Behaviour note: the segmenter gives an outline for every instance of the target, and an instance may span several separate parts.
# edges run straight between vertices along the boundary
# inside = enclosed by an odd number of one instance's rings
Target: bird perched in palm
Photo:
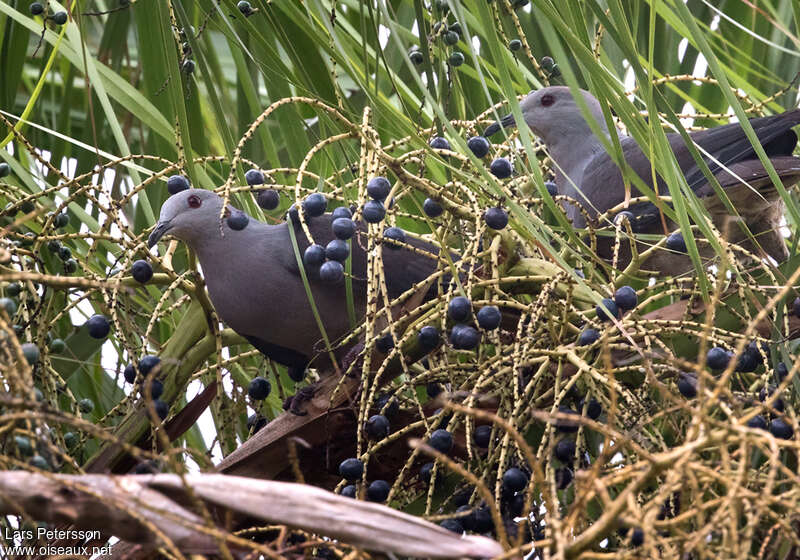
[[[214,192],[200,189],[187,189],[172,195],[162,206],[159,219],[147,242],[152,248],[166,233],[183,241],[196,253],[203,272],[211,301],[223,322],[245,338],[267,357],[300,373],[317,356],[325,358],[327,354],[320,327],[314,315],[302,278],[287,222],[270,225],[248,217],[230,206],[225,213],[238,217],[236,224],[230,218],[220,221],[224,200]],[[393,299],[427,279],[437,269],[438,251],[433,245],[408,237],[406,243],[416,250],[397,246],[383,249],[383,264],[388,298]],[[323,282],[317,270],[305,267],[314,302],[327,337],[333,343],[352,331],[348,314],[345,282]],[[363,227],[359,227],[352,238],[350,253],[355,314],[360,324],[366,310],[367,240]],[[333,240],[331,213],[306,219],[314,243],[324,245]],[[300,256],[311,245],[296,219],[293,226]],[[346,348],[336,353],[340,358]],[[428,290],[433,295],[435,285]]]
[[[747,233],[737,226],[727,226],[731,213],[701,170],[679,133],[666,134],[669,144],[690,188],[701,199],[715,226],[721,231],[729,231],[731,241],[765,253],[779,262],[787,258],[787,249],[779,229],[784,206],[772,181],[740,124],[734,123],[688,134],[758,245],[754,248]],[[544,142],[553,161],[558,192],[577,201],[592,219],[624,202],[626,193],[622,172],[584,118],[569,88],[564,86],[552,86],[532,92],[519,103],[526,124]],[[788,188],[800,181],[800,158],[792,155],[798,138],[791,128],[800,123],[800,108],[777,115],[751,119],[750,123],[782,183]],[[633,137],[617,134],[626,164],[649,188],[653,189],[651,162]],[[633,231],[638,233],[665,234],[660,211],[652,202],[631,205],[628,209]],[[654,255],[646,262],[646,269],[672,274],[691,269],[691,263],[686,255],[664,250]],[[592,118],[603,133],[610,138],[600,103],[587,91],[579,90]],[[563,206],[574,227],[586,227],[586,221],[578,206],[565,202]],[[512,114],[487,128],[485,135],[492,135],[502,128],[517,125]],[[612,243],[608,239],[597,248],[603,258],[611,258]],[[655,191],[661,195],[669,192],[662,177],[658,176]],[[629,246],[621,253],[621,266],[630,261],[631,253]],[[714,251],[705,244],[700,255],[710,256]],[[630,197],[643,196],[633,183]],[[667,230],[674,229],[677,225],[666,218]]]

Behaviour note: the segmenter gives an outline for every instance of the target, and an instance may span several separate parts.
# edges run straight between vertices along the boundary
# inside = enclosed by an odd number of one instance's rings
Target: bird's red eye
[[[199,208],[201,205],[201,199],[196,195],[190,195],[187,200],[189,207],[194,208]]]
[[[553,95],[549,94],[546,94],[542,96],[541,101],[540,101],[542,106],[547,107],[551,106],[555,101],[555,99]]]

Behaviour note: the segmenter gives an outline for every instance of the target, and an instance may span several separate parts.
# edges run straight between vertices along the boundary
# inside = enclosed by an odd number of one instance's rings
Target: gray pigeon
[[[159,220],[147,242],[151,248],[166,234],[182,240],[197,254],[212,303],[221,319],[270,359],[292,368],[304,369],[315,356],[326,362],[326,349],[306,293],[289,233],[289,223],[269,225],[251,218],[243,230],[230,229],[227,219],[219,220],[223,199],[214,192],[200,189],[188,189],[172,195],[162,206]],[[384,246],[383,259],[388,295],[393,299],[426,278],[437,269],[438,251],[431,245],[408,237],[406,242],[419,250]],[[333,285],[322,282],[317,271],[306,268],[315,303],[331,344],[351,331],[347,311],[345,282]],[[366,237],[360,228],[351,241],[354,304],[357,318],[363,318],[366,306]],[[324,246],[333,239],[331,214],[306,219],[315,243]],[[301,257],[309,244],[298,222],[293,226]],[[436,290],[431,285],[428,296]]]
[[[555,165],[559,193],[576,199],[592,218],[622,203],[626,196],[621,172],[584,119],[568,87],[554,86],[532,92],[519,104],[526,122],[534,133],[543,140]],[[704,156],[705,161],[718,180],[742,219],[766,253],[780,263],[788,257],[787,250],[778,226],[785,207],[740,124],[734,123],[689,134],[700,150],[712,155],[719,163]],[[798,136],[790,129],[800,123],[800,108],[777,115],[751,119],[751,125],[786,188],[800,181],[800,158],[792,156]],[[730,214],[699,168],[679,134],[670,133],[667,138],[690,187],[702,199],[715,225],[722,231],[729,230],[732,242],[741,242],[750,249],[745,233],[735,225],[725,228]],[[651,202],[633,205],[629,208],[633,232],[664,234],[659,211]],[[651,163],[632,137],[619,135],[625,160],[643,182],[652,188]],[[687,256],[663,251],[646,262],[645,268],[672,274],[692,269]],[[585,102],[600,128],[609,135],[599,102],[588,91],[580,90]],[[576,227],[586,227],[585,219],[574,204],[563,203],[567,216]],[[515,124],[512,114],[485,129],[486,137]],[[607,242],[598,248],[602,257],[609,259],[612,245]],[[659,175],[657,192],[663,194],[670,192]],[[622,256],[622,267],[631,259],[629,247]],[[642,196],[632,184],[631,197]],[[703,255],[711,256],[714,252],[707,246]],[[668,228],[673,229],[678,226],[667,220]],[[737,176],[748,182],[744,186]]]

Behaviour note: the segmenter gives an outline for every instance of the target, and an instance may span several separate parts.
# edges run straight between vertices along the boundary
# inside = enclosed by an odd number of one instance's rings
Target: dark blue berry
[[[420,330],[417,337],[421,347],[426,351],[429,351],[437,347],[440,342],[439,330],[432,326],[423,326]]]
[[[423,204],[423,210],[428,217],[434,218],[440,216],[444,210],[440,203],[427,197]]]
[[[473,434],[473,439],[476,445],[481,448],[488,448],[491,438],[492,426],[488,425],[482,425],[476,427]]]
[[[263,377],[256,377],[251,380],[248,386],[248,394],[251,399],[258,400],[265,400],[270,393],[271,389],[271,385],[267,379]]]
[[[697,382],[696,377],[689,373],[681,373],[678,380],[677,385],[680,393],[686,398],[694,398],[697,394]]]
[[[453,439],[451,433],[444,429],[437,429],[430,435],[429,445],[441,453],[446,454],[452,449],[453,443]]]
[[[329,260],[342,262],[346,260],[350,253],[350,248],[346,241],[339,239],[332,239],[326,246],[325,251],[325,255]]]
[[[304,265],[309,268],[316,268],[321,266],[324,262],[326,253],[325,248],[317,244],[312,244],[307,247],[304,252],[303,259]]]
[[[356,230],[356,224],[350,217],[340,217],[333,220],[332,225],[332,231],[335,236],[336,237],[341,240],[347,240],[353,237]]]
[[[629,286],[622,286],[614,293],[614,301],[621,310],[626,311],[633,309],[638,305],[638,297],[635,290]]]
[[[376,349],[380,352],[386,354],[394,347],[394,341],[390,332],[381,337],[376,340]]]
[[[375,404],[375,410],[379,413],[386,416],[388,418],[394,417],[399,411],[399,405],[397,400],[390,393],[382,393],[377,397]]]
[[[369,484],[367,491],[367,498],[369,501],[381,503],[385,501],[388,498],[390,490],[390,485],[384,480],[376,480]]]
[[[770,433],[774,436],[781,439],[791,439],[793,436],[793,429],[791,425],[781,418],[775,418],[770,422],[769,429]]]
[[[168,178],[167,182],[167,186],[168,192],[172,195],[182,191],[190,188],[190,182],[185,176],[181,175],[173,175]]]
[[[477,321],[480,327],[487,330],[492,330],[498,328],[501,322],[502,314],[497,306],[484,306],[476,314]]]
[[[458,67],[462,65],[465,61],[465,57],[463,53],[458,51],[454,51],[447,60],[449,64],[454,67]]]
[[[768,429],[768,424],[766,419],[761,415],[756,415],[747,422],[747,425],[749,428],[766,430]]]
[[[69,225],[70,219],[70,215],[66,212],[57,215],[54,219],[54,226],[59,229],[61,229]]]
[[[463,296],[455,296],[450,302],[448,306],[448,314],[451,319],[457,322],[464,322],[471,316],[472,305],[469,299]]]
[[[230,228],[235,231],[240,231],[246,228],[249,222],[249,218],[247,214],[239,210],[234,210],[227,219],[227,223]]]
[[[528,480],[528,476],[520,469],[516,467],[512,467],[504,472],[502,479],[504,488],[510,492],[518,492],[523,490],[527,486]]]
[[[54,14],[51,18],[54,23],[58,25],[63,25],[67,22],[68,18],[68,14],[64,11],[59,11]]]
[[[490,166],[490,170],[493,175],[500,179],[504,179],[510,177],[512,173],[512,166],[509,160],[505,158],[496,158],[491,162]]]
[[[570,464],[574,461],[576,449],[575,443],[569,439],[563,439],[558,441],[554,449],[554,456],[563,463]]]
[[[265,210],[273,210],[279,206],[280,202],[280,197],[278,192],[272,189],[258,191],[257,200],[259,207]]]
[[[445,138],[441,137],[434,137],[429,143],[432,148],[437,149],[451,150],[451,146]]]
[[[645,537],[643,529],[639,527],[633,529],[631,537],[631,544],[635,547],[641,546],[644,542]]]
[[[348,218],[348,219],[352,218],[352,210],[345,206],[335,208],[332,212],[332,217],[334,221],[339,218]]]
[[[352,482],[360,479],[363,473],[364,466],[362,461],[356,458],[347,458],[339,466],[339,473],[342,478]]]
[[[522,45],[521,41],[518,39],[514,39],[509,42],[508,46],[509,50],[513,51],[517,51],[521,49]]]
[[[169,406],[166,402],[157,399],[153,401],[154,407],[157,415],[162,421],[166,419],[169,413]]]
[[[88,414],[94,411],[95,405],[93,400],[89,398],[83,398],[78,403],[78,407],[81,413]]]
[[[501,208],[497,207],[490,207],[484,212],[483,218],[487,226],[496,230],[502,230],[507,226],[509,219],[507,212]]]
[[[17,304],[13,299],[4,297],[0,299],[0,308],[4,310],[9,317],[14,316],[17,310]]]
[[[340,283],[344,278],[344,269],[342,264],[337,261],[326,261],[320,268],[320,279],[326,283],[335,284]]]
[[[763,360],[756,343],[751,341],[743,350],[737,359],[736,371],[748,373],[753,372],[761,365]]]
[[[455,349],[472,350],[476,348],[480,341],[480,333],[472,327],[467,325],[455,325],[451,331],[451,342]]]
[[[588,328],[583,331],[580,334],[577,342],[578,346],[584,346],[592,344],[599,339],[599,333],[596,329]]]
[[[421,479],[425,481],[426,483],[430,483],[432,476],[434,465],[434,463],[430,462],[432,463],[427,463],[422,466],[419,473]]]
[[[157,356],[151,355],[147,355],[142,358],[138,362],[137,366],[139,373],[143,376],[148,376],[152,369],[159,365],[161,361]]]
[[[366,432],[371,439],[378,440],[386,438],[389,435],[390,427],[388,419],[383,415],[372,415],[366,423]]]
[[[362,211],[362,215],[365,221],[369,223],[378,223],[384,218],[386,213],[384,205],[381,201],[369,200],[364,205]]]
[[[66,349],[66,344],[63,340],[59,338],[55,338],[50,342],[49,349],[50,353],[55,354],[59,354],[63,353]]]
[[[723,348],[717,347],[712,347],[708,352],[706,360],[708,367],[714,370],[722,370],[726,369],[731,358],[731,354]]]
[[[384,239],[387,240],[386,247],[390,249],[396,250],[401,248],[401,243],[406,243],[406,234],[401,228],[395,227],[389,227],[384,230],[383,235]]]
[[[355,498],[356,496],[356,486],[351,484],[346,486],[342,488],[341,493],[342,496],[351,498]]]
[[[110,324],[107,318],[104,315],[96,314],[90,317],[86,323],[88,333],[92,338],[99,339],[105,338],[110,333]]]
[[[424,56],[422,52],[418,50],[412,50],[409,54],[409,59],[416,65],[422,64],[424,60]]]
[[[604,298],[601,303],[601,304],[596,307],[597,318],[602,321],[609,321],[613,318],[615,318],[618,316],[619,312],[618,308],[614,300],[608,298]]]
[[[546,181],[544,184],[549,194],[553,197],[557,195],[558,195],[558,188],[556,183],[552,181]]]
[[[248,185],[252,186],[256,185],[263,184],[265,180],[263,173],[258,169],[254,168],[249,170],[245,173],[245,179]]]
[[[669,250],[681,253],[687,253],[687,248],[685,240],[681,232],[674,232],[668,236],[667,241],[666,239],[665,247]]]
[[[373,200],[382,201],[387,198],[391,190],[391,183],[384,177],[373,177],[367,184],[367,193]]]
[[[149,381],[149,387],[151,394],[151,399],[158,399],[163,393],[163,385],[161,381],[157,379],[152,379]],[[146,386],[148,382],[145,382],[142,386],[140,390],[142,396],[146,397]]]
[[[788,374],[788,368],[785,363],[779,362],[775,368],[775,373],[776,379],[780,384],[783,380]]]
[[[602,413],[602,406],[598,400],[592,398],[586,403],[582,399],[580,408],[583,410],[585,405],[586,416],[593,420],[599,418]]]
[[[125,379],[128,383],[134,383],[136,379],[137,374],[135,366],[132,364],[127,364],[123,371],[123,375]]]
[[[39,349],[37,345],[33,343],[23,343],[21,346],[22,351],[25,358],[29,365],[33,366],[38,362],[40,357],[40,353]]]
[[[477,158],[482,158],[486,156],[489,152],[490,148],[490,144],[486,137],[480,136],[475,136],[468,139],[467,144],[468,147]]]
[[[311,218],[321,216],[325,211],[327,207],[327,198],[321,193],[312,193],[306,197],[302,205],[305,215]]]
[[[37,15],[41,15],[44,11],[44,7],[42,3],[40,2],[32,2],[29,6],[30,13],[35,16]],[[3,164],[6,165],[8,164]]]
[[[132,264],[131,271],[132,277],[138,282],[144,284],[148,282],[153,276],[152,266],[145,260],[137,260]]]

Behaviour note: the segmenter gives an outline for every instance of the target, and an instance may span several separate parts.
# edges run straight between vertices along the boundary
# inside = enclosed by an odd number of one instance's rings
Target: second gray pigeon
[[[287,222],[270,225],[251,218],[243,230],[230,229],[226,219],[219,220],[224,200],[214,192],[200,189],[188,189],[172,195],[162,206],[159,219],[147,243],[151,248],[166,234],[182,240],[197,254],[212,303],[222,321],[245,338],[267,357],[291,368],[303,370],[316,355],[326,362],[327,353],[301,277]],[[394,298],[428,278],[437,269],[438,251],[434,246],[408,237],[407,243],[415,247],[415,251],[397,246],[383,249],[384,274],[389,298]],[[315,303],[328,337],[332,344],[351,330],[348,315],[345,283],[331,285],[320,281],[318,274],[306,269]],[[352,283],[356,315],[361,322],[366,310],[366,234],[361,228],[351,241]],[[306,219],[314,242],[323,246],[333,239],[331,214]],[[297,221],[293,227],[301,257],[310,244]],[[436,289],[431,285],[429,296]]]
[[[579,109],[568,86],[552,86],[532,92],[519,104],[526,124],[542,139],[553,161],[559,194],[567,195],[580,203],[592,219],[623,202],[626,198],[622,172],[594,134]],[[704,159],[761,248],[779,263],[789,255],[779,227],[785,206],[740,124],[733,123],[688,134],[699,148]],[[800,108],[777,115],[751,119],[750,123],[783,184],[788,188],[800,181],[800,158],[792,156],[798,140],[792,128],[800,123]],[[730,240],[753,250],[744,232],[735,224],[727,225],[730,214],[699,168],[680,135],[672,132],[667,138],[688,184],[703,201],[716,227],[721,231],[729,230]],[[652,189],[651,163],[633,137],[618,134],[626,163]],[[664,233],[659,210],[650,202],[633,205],[629,208],[634,233]],[[645,264],[645,268],[674,275],[692,268],[687,256],[662,250]],[[580,90],[592,116],[606,136],[610,137],[599,101],[587,91]],[[587,222],[576,205],[564,203],[565,212],[575,227],[585,227]],[[485,129],[486,137],[515,124],[512,114]],[[611,246],[607,241],[597,249],[603,258],[610,258]],[[659,175],[656,192],[663,194],[670,192]],[[701,255],[713,256],[711,248],[701,243]],[[623,267],[630,259],[630,250],[626,249],[620,263]],[[631,197],[641,196],[635,185],[631,185]],[[667,219],[668,230],[678,227]]]

